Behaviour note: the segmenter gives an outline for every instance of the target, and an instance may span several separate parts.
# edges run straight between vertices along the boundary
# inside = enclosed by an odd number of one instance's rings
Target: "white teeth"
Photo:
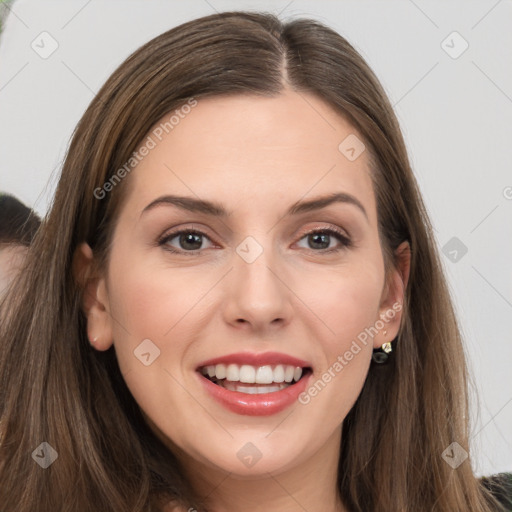
[[[290,382],[293,380],[295,370],[294,367],[290,366],[286,366],[285,368],[284,377],[285,382],[289,383]]]
[[[231,391],[241,392],[248,394],[257,394],[270,393],[282,390],[289,386],[289,384],[283,383],[277,384],[270,386],[245,386],[241,384],[236,383],[225,380],[217,382],[220,386]]]
[[[248,365],[244,365],[240,367],[239,374],[239,381],[245,383],[254,383],[255,379],[256,371],[254,367]]]
[[[226,366],[223,364],[219,364],[214,367],[215,369],[215,376],[219,379],[225,379],[226,377]]]
[[[262,366],[257,369],[254,382],[258,384],[270,384],[274,381],[273,376],[273,371],[271,366]]]
[[[273,375],[273,381],[277,383],[281,383],[284,382],[284,377],[285,377],[283,365],[278,365],[274,368]]]
[[[285,365],[279,364],[274,366],[268,365],[260,366],[229,364],[230,365],[220,364],[215,365],[210,365],[202,368],[201,373],[211,378],[216,377],[217,381],[225,379],[228,382],[240,382],[250,384],[255,384],[290,383],[293,381],[297,381],[301,378],[303,370],[301,367],[295,367],[291,365]]]
[[[239,366],[235,364],[230,364],[227,366],[226,373],[226,377],[225,377],[227,380],[235,382],[240,380],[239,377]],[[215,372],[215,377],[216,375],[216,367],[213,367]]]

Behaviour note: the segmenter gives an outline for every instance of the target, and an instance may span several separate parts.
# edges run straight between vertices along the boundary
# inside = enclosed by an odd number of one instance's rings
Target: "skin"
[[[335,489],[342,423],[360,393],[369,369],[372,350],[397,337],[401,315],[400,311],[369,341],[307,406],[297,403],[280,413],[262,418],[237,415],[214,402],[201,387],[194,369],[206,359],[244,350],[256,352],[280,351],[312,362],[314,383],[345,352],[364,329],[374,325],[396,302],[401,303],[409,272],[409,255],[406,242],[398,250],[400,265],[385,282],[384,262],[377,229],[377,212],[366,152],[351,162],[337,148],[342,140],[358,131],[317,97],[288,90],[277,97],[238,96],[203,99],[144,159],[127,179],[132,180],[116,226],[108,268],[97,274],[92,272],[93,253],[85,242],[76,252],[76,267],[85,287],[84,302],[89,336],[98,351],[114,345],[124,379],[154,432],[177,454],[194,486],[210,500],[211,508],[217,512],[274,510],[345,511]],[[180,210],[167,204],[140,214],[148,204],[165,193],[218,201],[234,214],[225,219]],[[208,235],[197,242],[199,256],[172,254],[156,242],[173,228],[199,228]],[[368,218],[352,204],[334,203],[320,210],[284,218],[285,211],[298,200],[307,200],[336,191],[350,193],[363,204]],[[309,230],[337,226],[354,244],[347,249],[332,235],[320,245],[305,234]],[[150,366],[144,366],[132,353],[144,338],[152,340],[162,353]],[[256,239],[264,251],[253,263],[247,263],[235,250],[248,235]],[[250,468],[241,463],[236,453],[249,441],[261,451],[261,459]],[[185,253],[191,249],[176,236],[166,244]],[[338,252],[326,253],[324,248],[340,247]]]
[[[26,255],[27,249],[24,245],[14,244],[12,245],[5,245],[0,247],[0,297],[6,292],[8,287],[17,274],[20,270]]]

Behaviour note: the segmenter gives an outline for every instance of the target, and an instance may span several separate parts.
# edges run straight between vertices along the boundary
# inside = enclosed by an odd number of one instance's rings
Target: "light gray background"
[[[13,4],[0,43],[0,189],[12,193],[44,215],[50,203],[71,132],[96,91],[124,58],[146,41],[182,22],[218,11],[235,9],[269,10],[286,17],[307,16],[316,18],[340,32],[361,52],[381,80],[394,105],[435,230],[440,251],[454,236],[469,249],[465,255],[458,250],[456,262],[450,245],[445,248],[443,258],[466,341],[470,367],[481,399],[480,408],[473,403],[472,439],[473,467],[478,475],[512,470],[512,228],[512,2],[508,1],[333,1],[223,1],[71,0],[61,1],[19,0]],[[469,48],[455,60],[440,45],[455,30],[469,43]],[[58,42],[58,49],[45,60],[30,47],[45,30]],[[450,37],[445,44],[454,52],[461,48],[461,41]]]

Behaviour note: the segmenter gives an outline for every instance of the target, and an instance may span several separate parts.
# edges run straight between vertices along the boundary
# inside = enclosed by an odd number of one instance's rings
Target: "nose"
[[[239,247],[239,251],[234,255],[233,268],[227,277],[225,287],[224,315],[226,322],[236,327],[261,331],[278,328],[288,324],[292,317],[292,301],[293,294],[288,284],[286,273],[281,264],[277,260],[271,249],[256,248],[253,241],[253,245]],[[243,250],[248,247],[253,253],[252,257],[246,257]],[[253,260],[255,250],[260,254]]]

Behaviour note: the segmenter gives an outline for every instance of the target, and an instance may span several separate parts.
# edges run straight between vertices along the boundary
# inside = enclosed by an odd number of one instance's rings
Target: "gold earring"
[[[373,362],[379,364],[383,364],[387,362],[389,357],[388,355],[392,350],[391,342],[386,342],[381,345],[381,348],[373,350],[372,358]],[[383,333],[384,336],[388,335],[386,329]]]
[[[381,347],[384,352],[388,353],[392,351],[392,349],[391,342],[385,342]],[[386,336],[387,332],[385,329],[383,332],[384,337]]]

